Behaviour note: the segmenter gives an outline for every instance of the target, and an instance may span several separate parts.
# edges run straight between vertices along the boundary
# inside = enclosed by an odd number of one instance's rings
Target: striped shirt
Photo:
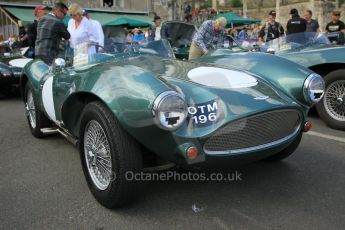
[[[201,49],[205,52],[206,52],[211,48],[219,48],[223,47],[224,37],[224,30],[219,31],[221,32],[216,32],[214,28],[214,25],[215,21],[211,20],[206,20],[200,27],[193,37],[193,42]]]

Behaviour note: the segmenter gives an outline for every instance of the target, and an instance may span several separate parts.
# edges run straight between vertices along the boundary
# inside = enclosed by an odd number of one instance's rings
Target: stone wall
[[[320,25],[321,30],[324,31],[326,24],[331,21],[331,17],[332,11],[336,9],[335,3],[332,1],[328,2],[324,1],[319,1],[315,0],[313,5],[310,1],[300,3],[296,3],[292,5],[281,5],[279,11],[279,18],[276,19],[285,27],[290,17],[289,13],[292,8],[296,8],[299,12],[302,17],[305,10],[309,9],[313,11],[313,18],[318,20]],[[260,19],[264,24],[267,19],[270,10],[276,10],[275,5],[273,7],[269,7],[265,8],[263,7],[252,9],[248,9],[247,17],[256,18]],[[343,12],[341,20],[345,21],[345,7],[343,4],[343,7],[339,9],[342,13]]]

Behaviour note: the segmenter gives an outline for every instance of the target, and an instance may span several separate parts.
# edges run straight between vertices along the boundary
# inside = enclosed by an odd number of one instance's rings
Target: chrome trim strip
[[[285,142],[291,138],[295,136],[299,133],[301,125],[301,122],[292,133],[285,137],[276,141],[269,143],[257,146],[240,149],[234,150],[216,151],[209,151],[204,148],[206,147],[203,148],[204,152],[208,155],[235,155],[248,152],[257,151],[271,147],[273,147]]]

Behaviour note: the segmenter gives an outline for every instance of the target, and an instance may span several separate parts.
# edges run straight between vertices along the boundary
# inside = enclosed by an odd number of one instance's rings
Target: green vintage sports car
[[[278,161],[292,154],[298,146],[304,131],[309,131],[310,125],[306,116],[310,106],[322,99],[324,92],[324,81],[321,77],[304,67],[279,57],[262,53],[250,54],[240,54],[236,57],[240,63],[245,62],[247,66],[241,70],[213,64],[198,62],[188,62],[175,59],[169,43],[162,40],[126,48],[124,52],[112,54],[100,53],[88,55],[88,47],[84,45],[74,50],[73,66],[66,66],[65,61],[59,57],[51,67],[38,59],[26,64],[22,81],[22,89],[28,123],[34,137],[41,137],[47,134],[58,132],[79,147],[82,166],[91,192],[100,203],[109,208],[117,207],[130,201],[140,182],[126,179],[127,172],[138,173],[147,167],[157,166],[161,162],[170,162],[185,167],[216,167],[220,164],[231,165],[262,160]],[[266,71],[267,65],[274,65],[271,72]]]
[[[326,86],[325,95],[322,101],[316,105],[318,113],[323,120],[331,127],[337,129],[345,130],[345,46],[341,45],[332,44],[324,34],[318,33],[303,33],[299,34],[295,34],[282,38],[276,39],[269,43],[269,47],[278,55],[308,68],[322,76],[324,78]]]
[[[325,95],[322,101],[315,105],[320,116],[326,123],[330,127],[337,129],[345,130],[345,46],[332,43],[325,34],[307,32],[309,33],[301,33],[293,34],[275,39],[266,44],[259,50],[262,52],[266,52],[274,54],[287,59],[304,66],[319,74],[324,78],[326,86]],[[235,50],[217,50],[211,56],[227,55],[231,55]],[[242,47],[248,50],[251,44],[247,43],[238,44]],[[258,50],[257,46],[254,50]],[[230,62],[228,66],[232,66]]]
[[[0,56],[0,93],[3,94],[9,94],[15,92],[16,92],[19,87],[21,74],[22,74],[22,70],[23,66],[31,60],[33,60],[23,56],[27,50],[28,49],[23,49],[23,53],[17,52],[9,52],[1,53]]]

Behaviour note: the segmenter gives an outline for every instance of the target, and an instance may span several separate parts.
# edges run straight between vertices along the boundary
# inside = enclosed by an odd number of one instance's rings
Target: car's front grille
[[[294,136],[299,130],[300,124],[301,126],[302,117],[299,111],[291,109],[286,109],[284,110],[279,110],[271,111],[244,118],[230,123],[218,131],[211,137],[206,142],[204,145],[204,149],[207,154],[233,154],[266,148],[283,142]]]

